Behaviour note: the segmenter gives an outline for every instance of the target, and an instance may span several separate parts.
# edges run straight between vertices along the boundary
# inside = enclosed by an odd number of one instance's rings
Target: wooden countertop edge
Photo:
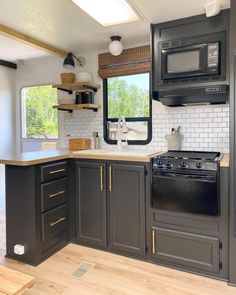
[[[142,162],[149,163],[151,158],[152,157],[146,156],[133,156],[129,155],[125,156],[119,155],[116,156],[112,155],[77,155],[70,154],[66,155],[61,155],[48,157],[37,159],[28,160],[0,159],[0,164],[10,165],[23,166],[29,166],[38,164],[42,164],[47,162],[58,161],[56,160],[76,159],[86,159],[103,160],[124,161],[138,162]]]
[[[84,154],[75,154],[71,151],[68,150],[68,152],[65,151],[65,153],[57,155],[47,156],[48,155],[43,156],[35,157],[35,159],[10,159],[4,158],[2,160],[0,155],[0,164],[10,165],[23,166],[28,166],[50,162],[59,160],[74,159],[106,160],[115,161],[125,161],[138,162],[149,163],[152,157],[156,155],[160,154],[160,152],[152,153],[151,154],[147,156],[143,155],[119,155],[99,154],[101,155],[92,154],[88,155]],[[229,154],[223,154],[223,156],[220,162],[220,166],[223,167],[229,167]]]
[[[141,156],[121,155],[84,155],[74,155],[69,158],[80,159],[87,159],[102,160],[119,161],[125,161],[138,162],[142,162],[149,163],[151,158],[150,156]]]
[[[220,166],[223,167],[227,167],[225,168],[229,167],[229,154],[228,153],[224,153],[222,158],[220,162]]]

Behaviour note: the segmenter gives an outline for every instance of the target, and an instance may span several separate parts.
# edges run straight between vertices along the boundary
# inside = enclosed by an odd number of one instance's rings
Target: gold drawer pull
[[[67,217],[63,217],[54,222],[50,223],[50,227],[52,227],[65,220],[66,218]]]
[[[113,167],[109,166],[109,190],[111,193],[112,189],[112,168]]]
[[[103,191],[103,166],[100,166],[100,190]]]
[[[64,168],[63,169],[53,170],[48,173],[50,174],[54,174],[58,173],[63,172],[67,169]]]
[[[152,233],[152,254],[155,254],[156,252],[156,232],[153,228]]]
[[[49,198],[53,198],[60,195],[65,193],[65,191],[59,191],[59,192],[52,194],[49,195]]]

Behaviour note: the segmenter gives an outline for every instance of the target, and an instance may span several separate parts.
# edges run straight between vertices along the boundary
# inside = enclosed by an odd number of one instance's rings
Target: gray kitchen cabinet
[[[160,261],[167,261],[181,265],[206,271],[214,272],[219,273],[220,242],[218,237],[212,237],[196,234],[173,230],[157,227],[152,227],[152,256]]]
[[[116,250],[138,255],[145,255],[145,166],[132,165],[128,164],[122,164],[110,163],[108,167],[109,182],[108,186],[109,196],[108,200],[109,216],[109,244],[110,248]]]
[[[106,183],[106,164],[102,163],[95,162],[82,162],[77,161],[76,164],[76,211],[76,234],[78,242],[89,244],[95,246],[107,246],[106,221]]]
[[[77,241],[88,246],[108,247],[112,250],[121,251],[124,253],[141,256],[145,256],[145,165],[115,162],[99,162],[93,160],[89,161],[76,161],[76,193],[77,231]]]
[[[71,205],[73,202],[72,191],[70,185],[70,176],[72,169],[72,165],[71,161],[63,160],[65,161],[56,161],[33,165],[25,166],[6,165],[6,253],[7,257],[26,263],[33,265],[37,265],[66,245],[71,238],[70,231],[70,226],[73,221],[70,210]],[[14,246],[18,244],[24,246],[24,254],[18,255],[14,250]]]

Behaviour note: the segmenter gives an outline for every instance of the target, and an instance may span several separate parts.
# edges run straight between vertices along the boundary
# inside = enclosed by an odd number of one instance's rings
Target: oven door
[[[161,65],[162,69],[162,80],[191,77],[198,76],[208,75],[207,60],[207,44],[198,44],[200,45],[184,46],[186,47],[166,49],[161,51],[162,61]]]
[[[200,174],[188,173],[176,173],[156,171],[153,171],[152,188],[152,207],[172,211],[210,215],[215,216],[219,215],[219,189],[217,172],[209,172]]]

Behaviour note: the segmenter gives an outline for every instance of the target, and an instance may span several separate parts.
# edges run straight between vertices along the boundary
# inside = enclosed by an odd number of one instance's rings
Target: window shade
[[[124,50],[120,56],[114,56],[109,53],[99,54],[98,58],[99,64],[99,68],[98,75],[103,79],[119,76],[133,74],[144,73],[150,71],[151,64],[150,45],[144,46]]]

